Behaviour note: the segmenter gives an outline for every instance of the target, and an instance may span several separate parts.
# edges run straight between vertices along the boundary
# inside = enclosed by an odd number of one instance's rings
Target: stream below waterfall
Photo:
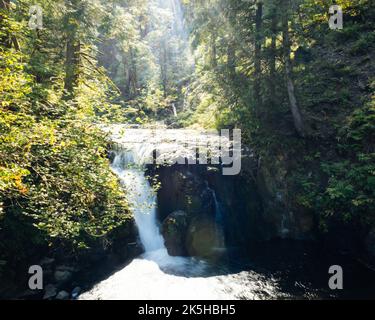
[[[150,137],[142,137],[142,131],[133,130],[125,141],[113,134],[113,140],[125,147],[115,151],[111,167],[119,178],[128,197],[138,230],[140,240],[144,248],[144,253],[127,264],[113,270],[105,279],[94,280],[92,286],[87,287],[85,292],[80,295],[79,299],[120,300],[159,300],[163,299],[182,300],[263,299],[301,299],[344,298],[352,297],[361,298],[374,297],[375,280],[374,275],[362,266],[345,256],[322,249],[314,244],[297,241],[278,240],[251,246],[244,251],[227,250],[226,255],[219,260],[211,261],[193,257],[172,257],[168,253],[159,229],[157,214],[156,194],[145,174],[142,158],[147,156],[147,141]],[[340,263],[345,269],[345,290],[337,292],[328,289],[328,266]],[[218,224],[222,218],[222,213],[219,208],[216,218]],[[132,142],[143,140],[141,144]],[[176,133],[171,134],[176,140]],[[177,148],[172,148],[175,153]],[[167,145],[166,149],[171,150]]]
[[[81,295],[79,299],[108,299],[112,300],[121,299],[209,299],[256,299],[263,295],[274,296],[276,289],[272,279],[266,279],[254,272],[240,272],[232,275],[224,266],[214,266],[206,261],[191,257],[173,257],[169,255],[164,245],[164,241],[160,233],[156,216],[156,198],[155,193],[142,169],[135,161],[138,157],[131,151],[117,151],[112,164],[112,169],[118,176],[128,196],[128,200],[131,204],[139,234],[145,253],[135,259],[128,265],[105,280],[96,285],[93,289]],[[249,282],[249,275],[252,281],[258,279],[253,283]]]
[[[132,151],[118,151],[115,155],[112,165],[112,169],[118,176],[127,193],[138,229],[140,239],[145,250],[144,254],[134,260],[127,266],[96,286],[91,290],[81,295],[80,299],[194,299],[256,299],[256,290],[249,290],[248,286],[244,286],[248,273],[243,273],[227,275],[224,267],[219,273],[219,267],[214,267],[208,262],[196,258],[178,257],[173,257],[169,255],[164,245],[164,241],[160,233],[156,217],[156,198],[155,193],[143,171],[134,160],[136,158]],[[270,294],[275,290],[272,281],[262,281],[262,290]],[[222,272],[223,275],[214,275]],[[261,289],[257,287],[253,289]]]

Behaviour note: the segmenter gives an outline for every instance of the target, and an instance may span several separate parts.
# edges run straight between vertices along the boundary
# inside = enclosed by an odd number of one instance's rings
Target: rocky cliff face
[[[313,239],[315,222],[312,213],[294,208],[289,202],[289,187],[287,183],[288,168],[285,161],[275,159],[272,163],[258,163],[253,157],[244,157],[242,161],[242,169],[241,174],[234,176],[223,176],[219,166],[199,165],[149,166],[148,171],[149,175],[157,178],[161,186],[158,192],[158,217],[162,225],[162,232],[171,255],[196,255],[207,256],[210,252],[204,247],[218,248],[218,241],[215,229],[219,223],[222,227],[222,234],[225,241],[225,247],[230,248],[240,247],[245,248],[252,242],[269,240],[274,238],[297,239]],[[221,211],[221,222],[217,221],[217,210]]]
[[[290,165],[287,160],[280,155],[271,159],[260,161],[257,172],[256,183],[258,189],[259,195],[262,200],[263,210],[262,214],[265,221],[268,225],[270,229],[264,233],[264,238],[269,238],[278,237],[288,239],[309,240],[314,238],[314,229],[315,225],[313,212],[306,211],[306,209],[295,206],[292,188],[288,183],[288,176],[291,170]]]
[[[198,165],[194,166],[182,165],[175,165],[173,166],[151,167],[149,171],[150,176],[158,177],[161,186],[158,192],[158,217],[162,224],[162,231],[169,254],[177,256],[210,256],[214,248],[220,245],[218,230],[226,223],[217,221],[219,208],[221,201],[217,197],[215,191],[211,186],[209,181],[210,175],[220,175],[218,168]]]
[[[162,232],[170,255],[196,255],[205,256],[210,255],[209,246],[213,251],[220,246],[220,241],[225,243],[226,248],[237,247],[246,247],[250,241],[263,240],[277,235],[277,226],[272,228],[273,221],[268,221],[264,218],[262,201],[255,180],[246,169],[243,174],[236,176],[223,176],[219,167],[203,165],[190,166],[186,165],[172,165],[174,166],[149,167],[149,176],[157,177],[161,186],[158,192],[158,217],[162,225]],[[246,164],[250,167],[250,163]]]
[[[325,227],[326,233],[319,225],[319,218],[322,213],[318,211],[319,206],[314,204],[310,209],[298,205],[296,194],[300,191],[296,189],[294,170],[299,166],[292,160],[280,152],[278,155],[269,156],[259,162],[256,172],[256,182],[257,190],[263,207],[261,213],[261,220],[264,225],[261,229],[260,239],[270,239],[278,237],[283,239],[306,240],[316,240],[335,251],[347,254],[363,261],[369,265],[375,266],[375,229],[364,226],[359,218],[346,222],[337,217],[326,218],[327,227]],[[313,175],[314,171],[312,167],[307,167],[303,169],[307,175]]]

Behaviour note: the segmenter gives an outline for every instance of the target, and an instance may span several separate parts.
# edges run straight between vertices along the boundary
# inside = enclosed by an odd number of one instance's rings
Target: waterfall
[[[223,220],[223,212],[222,207],[219,201],[218,200],[215,190],[209,187],[209,185],[207,181],[205,181],[206,187],[206,189],[212,198],[212,199],[214,203],[214,216],[215,222],[216,244],[216,248],[214,249],[221,249],[225,248],[225,240],[223,226],[224,221]]]
[[[216,232],[217,244],[219,248],[224,248],[225,246],[225,242],[223,226],[223,213],[222,208],[220,204],[217,199],[216,192],[212,189],[212,193],[215,206],[215,216]]]
[[[117,174],[124,188],[126,189],[129,202],[132,206],[131,208],[134,214],[135,221],[139,232],[140,239],[146,252],[154,251],[156,250],[165,248],[163,237],[161,236],[157,222],[156,213],[156,197],[155,193],[146,177],[144,175],[144,170],[135,163],[134,159],[138,157],[131,151],[119,151],[115,153],[115,157],[111,167],[113,171]]]
[[[178,115],[177,112],[177,110],[174,103],[172,104],[172,108],[174,116],[175,117],[179,116]]]
[[[258,283],[259,279],[252,270],[250,274],[236,270],[233,274],[227,267],[220,264],[216,265],[196,257],[177,257],[169,255],[160,232],[156,215],[156,195],[145,174],[144,165],[153,152],[155,145],[160,146],[160,153],[171,153],[171,150],[182,152],[181,143],[176,144],[176,140],[196,137],[198,133],[192,134],[192,131],[185,131],[165,130],[163,137],[158,136],[154,130],[126,129],[121,125],[112,127],[111,132],[112,140],[116,143],[111,168],[119,178],[123,186],[134,216],[139,233],[140,240],[145,248],[145,253],[132,260],[129,264],[114,273],[106,279],[97,283],[93,288],[80,295],[79,299],[83,300],[87,299],[112,300],[124,299],[151,300],[155,299],[186,300],[213,300],[245,298],[254,299],[256,286],[252,283]],[[210,198],[209,202],[214,205],[218,239],[224,243],[222,228],[223,211],[220,202],[214,190],[208,188],[207,182],[207,191]],[[223,248],[219,240],[214,249],[219,251]]]

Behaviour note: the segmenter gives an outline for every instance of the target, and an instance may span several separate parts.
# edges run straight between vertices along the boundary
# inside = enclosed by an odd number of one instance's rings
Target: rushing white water
[[[267,281],[257,273],[248,271],[233,274],[211,275],[207,274],[208,265],[201,261],[179,257],[169,257],[165,249],[145,254],[129,263],[130,264],[97,285],[91,290],[81,295],[79,299],[86,300],[198,300],[254,299],[261,299],[265,294],[269,297],[274,296],[275,286],[272,281]]]
[[[101,126],[101,129],[111,135],[111,140],[116,144],[118,149],[125,150],[132,150],[131,156],[136,164],[145,164],[153,163],[153,152],[157,150],[158,156],[164,163],[176,163],[179,159],[184,158],[190,161],[196,161],[196,146],[203,155],[210,155],[210,158],[220,159],[221,153],[220,149],[231,149],[233,144],[229,138],[223,135],[219,135],[217,131],[205,130],[183,129],[166,129],[162,128],[154,129],[140,129],[128,128],[126,125],[120,124],[108,126]]]
[[[130,142],[124,138],[126,149],[116,152],[112,165],[112,169],[118,176],[127,194],[139,232],[140,239],[145,249],[145,253],[134,260],[128,265],[105,280],[97,284],[89,291],[82,294],[79,299],[145,300],[166,299],[180,300],[201,299],[211,300],[226,299],[255,299],[263,297],[265,293],[271,297],[276,288],[273,282],[252,271],[248,271],[232,274],[224,268],[217,265],[213,266],[206,262],[195,258],[175,257],[169,256],[165,247],[163,239],[160,233],[156,216],[156,201],[155,194],[143,171],[142,164],[147,153],[141,144]],[[219,211],[219,204],[216,198],[214,203]],[[134,137],[134,129],[128,139]],[[222,219],[219,212],[217,218]],[[147,137],[148,141],[153,137]]]
[[[134,216],[139,232],[140,238],[146,252],[152,251],[165,248],[163,239],[159,231],[156,218],[156,196],[148,180],[145,178],[143,170],[137,167],[132,152],[130,151],[116,152],[112,167],[113,171],[118,175],[122,184],[126,190],[129,202],[132,206],[131,209],[133,210]]]
[[[176,107],[174,103],[172,104],[172,108],[174,116],[175,117],[179,116],[178,115]]]
[[[212,189],[212,193],[215,206],[215,214],[216,230],[216,234],[218,246],[220,248],[224,248],[225,246],[225,239],[223,227],[223,214],[221,206],[217,198],[216,192]]]

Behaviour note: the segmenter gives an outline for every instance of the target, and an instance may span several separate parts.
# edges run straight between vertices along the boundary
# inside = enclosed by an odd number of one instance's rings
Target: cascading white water
[[[127,193],[128,199],[131,206],[139,233],[140,238],[146,252],[148,252],[160,249],[164,249],[164,241],[159,231],[156,216],[156,196],[141,167],[137,166],[134,160],[134,154],[130,151],[117,151],[112,165],[112,169],[118,176]]]
[[[125,190],[135,218],[141,240],[146,252],[134,260],[128,265],[105,280],[100,282],[90,290],[80,295],[79,299],[85,300],[100,299],[137,299],[141,300],[164,299],[201,299],[208,300],[245,298],[250,299],[256,299],[260,279],[264,290],[274,292],[274,285],[270,282],[266,281],[254,272],[243,272],[231,274],[219,265],[213,266],[206,262],[195,258],[177,257],[169,256],[165,247],[164,242],[159,230],[156,215],[155,195],[144,173],[142,166],[152,149],[148,143],[154,139],[153,133],[140,130],[129,130],[123,134],[115,129],[112,138],[129,151],[122,150],[116,151],[112,169],[119,177]],[[186,136],[186,131],[178,132],[171,130],[166,130],[165,135],[167,141],[169,136]],[[169,153],[171,148],[168,142],[162,150]],[[220,208],[216,198],[216,205]],[[219,218],[221,212],[217,212]]]
[[[215,220],[216,242],[216,248],[214,249],[220,249],[225,250],[225,239],[223,227],[223,213],[221,205],[218,200],[215,190],[214,189],[210,188],[207,181],[205,181],[206,185],[206,190],[208,191],[211,196],[214,203],[215,213],[214,211],[215,216]]]
[[[223,227],[223,214],[221,206],[217,198],[216,192],[212,189],[212,193],[215,206],[215,216],[216,228],[216,232],[217,244],[219,248],[224,248],[225,246],[225,239]]]
[[[176,107],[174,103],[172,104],[172,108],[174,116],[175,117],[179,116],[178,115]]]

